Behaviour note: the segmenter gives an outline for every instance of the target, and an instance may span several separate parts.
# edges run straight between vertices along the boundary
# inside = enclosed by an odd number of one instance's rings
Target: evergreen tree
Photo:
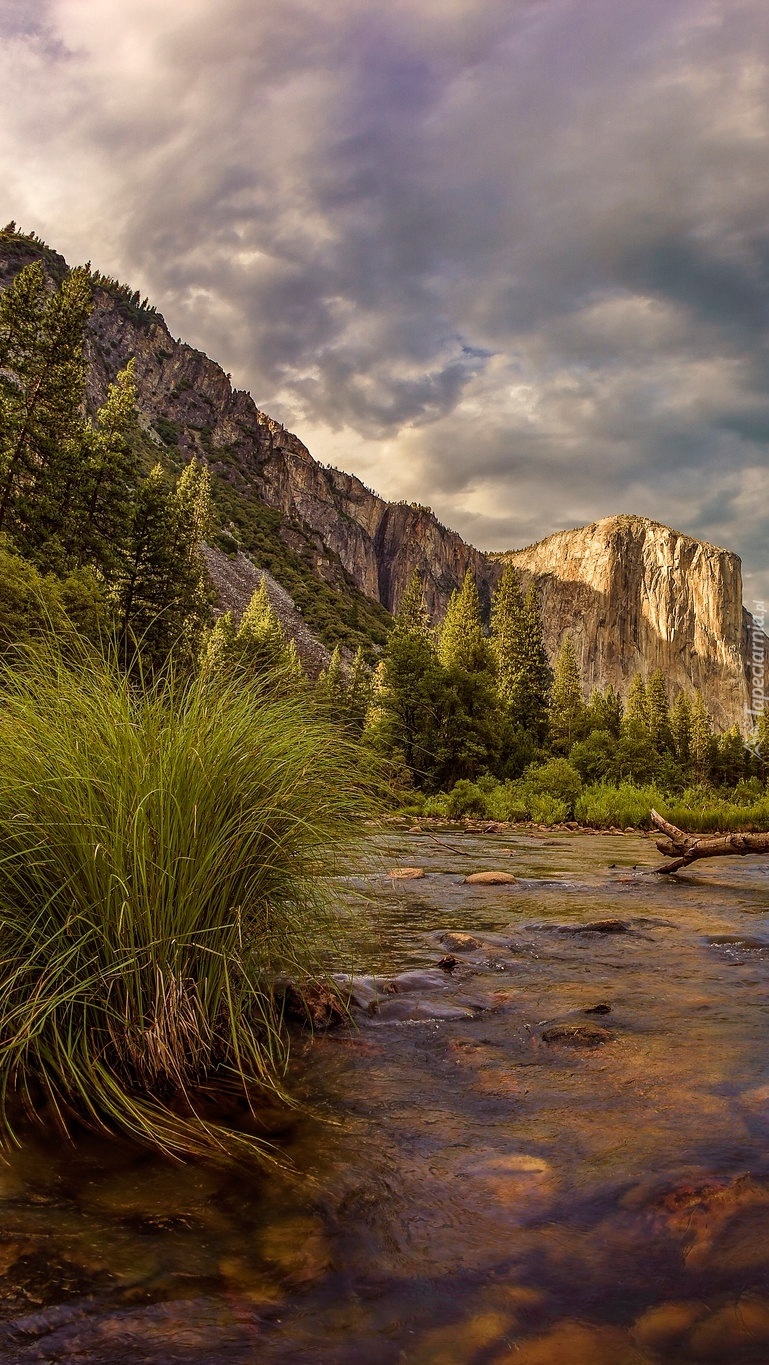
[[[205,674],[224,670],[227,666],[232,651],[237,631],[231,612],[227,611],[218,617],[206,640],[201,660],[201,666]]]
[[[571,636],[566,634],[554,666],[548,717],[551,743],[554,750],[559,753],[567,754],[575,742],[585,734],[587,710],[582,690],[581,681]]]
[[[76,562],[95,564],[109,580],[122,567],[130,535],[133,489],[136,481],[137,465],[130,438],[136,423],[136,398],[135,363],[133,359],[118,375],[93,423],[89,422],[84,433],[85,455],[69,524],[66,543],[69,556]]]
[[[516,688],[512,701],[512,710],[518,724],[537,738],[542,740],[547,732],[547,721],[552,672],[544,645],[539,599],[533,582],[525,594],[522,610]]]
[[[367,713],[371,700],[372,692],[370,675],[364,660],[362,648],[358,647],[351,666],[347,684],[347,707],[349,722],[355,730],[362,731]]]
[[[594,688],[588,704],[585,722],[587,730],[607,733],[615,738],[619,738],[623,716],[623,707],[620,695],[611,685],[607,685],[604,691]]]
[[[662,670],[657,669],[650,676],[646,686],[647,725],[649,737],[657,752],[661,753],[671,748],[672,741],[666,682]]]
[[[374,682],[372,701],[367,717],[366,730],[370,742],[393,759],[400,759],[418,786],[435,787],[441,703],[444,689],[444,675],[434,649],[423,599],[423,587],[420,575],[416,571],[411,577],[398,609]]]
[[[459,667],[469,673],[490,670],[491,658],[489,646],[485,636],[477,587],[473,574],[468,569],[461,588],[452,593],[438,638],[438,657],[445,668]]]
[[[118,591],[118,613],[121,638],[129,651],[135,644],[151,664],[161,664],[173,649],[176,660],[190,662],[199,656],[201,640],[211,612],[207,570],[201,544],[210,520],[210,478],[205,468],[194,461],[183,472],[175,488],[169,488],[160,465],[155,466],[139,488],[133,519],[126,570]]]
[[[713,758],[713,774],[719,782],[729,786],[734,786],[746,776],[748,757],[743,737],[738,726],[735,724],[717,737],[714,745]]]
[[[632,731],[639,731],[648,736],[649,732],[649,711],[646,684],[641,674],[634,674],[626,699],[623,721],[623,732]]]
[[[340,723],[346,721],[348,712],[346,683],[343,671],[339,646],[335,645],[328,664],[318,677],[315,691],[316,699],[323,712],[331,719]]]
[[[691,757],[691,744],[692,716],[691,705],[688,694],[680,689],[672,705],[670,715],[670,727],[673,751],[678,762],[684,766],[689,764]]]
[[[700,782],[706,780],[710,774],[713,760],[713,751],[714,745],[712,723],[701,692],[698,688],[694,694],[691,704],[691,759],[695,775]]]
[[[492,597],[491,612],[491,647],[495,666],[497,693],[502,707],[509,712],[513,712],[519,699],[523,626],[523,601],[514,564],[508,561],[504,565],[499,583]]]
[[[92,304],[88,269],[71,270],[57,290],[51,288],[39,261],[23,269],[0,295],[0,532],[10,531],[22,551],[48,567],[46,543],[69,518],[73,493],[78,486],[83,445],[82,409],[86,383],[85,330]]]

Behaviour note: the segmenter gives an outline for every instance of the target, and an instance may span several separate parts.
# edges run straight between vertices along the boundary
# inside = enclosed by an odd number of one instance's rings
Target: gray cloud
[[[176,332],[215,355],[267,410],[301,432],[320,459],[343,463],[388,494],[430,501],[443,520],[486,547],[525,543],[559,527],[620,510],[638,511],[740,550],[751,584],[769,597],[769,460],[769,224],[765,173],[769,148],[769,12],[760,0],[536,0],[500,6],[496,0],[262,0],[144,0],[114,8],[92,0],[0,0],[0,191],[6,215],[37,229],[75,261],[89,258],[152,295]]]

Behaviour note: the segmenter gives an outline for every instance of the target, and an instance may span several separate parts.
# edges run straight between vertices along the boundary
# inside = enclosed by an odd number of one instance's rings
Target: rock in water
[[[612,1036],[608,1029],[599,1026],[587,1024],[574,1025],[564,1024],[559,1024],[543,1029],[541,1037],[545,1042],[575,1048],[592,1048],[603,1045],[610,1041]]]
[[[492,870],[494,871],[483,871],[471,874],[464,878],[464,884],[471,885],[489,885],[493,886],[500,885],[515,884],[518,880],[514,875],[501,871]]]
[[[483,947],[482,942],[470,934],[459,932],[447,932],[440,935],[440,941],[446,949],[454,953],[462,953],[475,951]]]
[[[388,876],[393,879],[410,880],[421,879],[425,877],[425,872],[423,868],[411,867],[398,867],[390,870]]]

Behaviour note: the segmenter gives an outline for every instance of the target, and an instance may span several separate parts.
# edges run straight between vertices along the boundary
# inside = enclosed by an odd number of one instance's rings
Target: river
[[[70,1146],[31,1137],[0,1172],[0,1361],[108,1365],[219,1365],[397,1365],[642,1365],[646,1362],[763,1365],[769,1360],[769,865],[733,858],[669,880],[648,873],[660,860],[650,839],[635,835],[409,832],[404,829],[370,838],[364,861],[335,885],[341,915],[350,921],[350,971],[375,978],[357,986],[362,1005],[376,996],[373,1012],[358,1011],[354,1026],[296,1042],[292,1082],[306,1104],[297,1114],[274,1114],[272,1140],[294,1171],[265,1174],[169,1163],[125,1145],[87,1137]],[[467,885],[466,873],[505,870],[519,881],[497,886]],[[404,865],[425,871],[412,880],[387,875]],[[436,967],[451,952],[454,970]]]

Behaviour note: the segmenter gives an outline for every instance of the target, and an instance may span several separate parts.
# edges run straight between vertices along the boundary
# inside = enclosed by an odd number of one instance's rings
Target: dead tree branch
[[[701,836],[686,833],[667,821],[653,809],[650,817],[653,825],[667,837],[657,841],[656,846],[660,852],[673,860],[654,870],[661,873],[673,873],[697,860],[714,857],[754,854],[769,854],[769,834],[759,833],[732,833]]]

